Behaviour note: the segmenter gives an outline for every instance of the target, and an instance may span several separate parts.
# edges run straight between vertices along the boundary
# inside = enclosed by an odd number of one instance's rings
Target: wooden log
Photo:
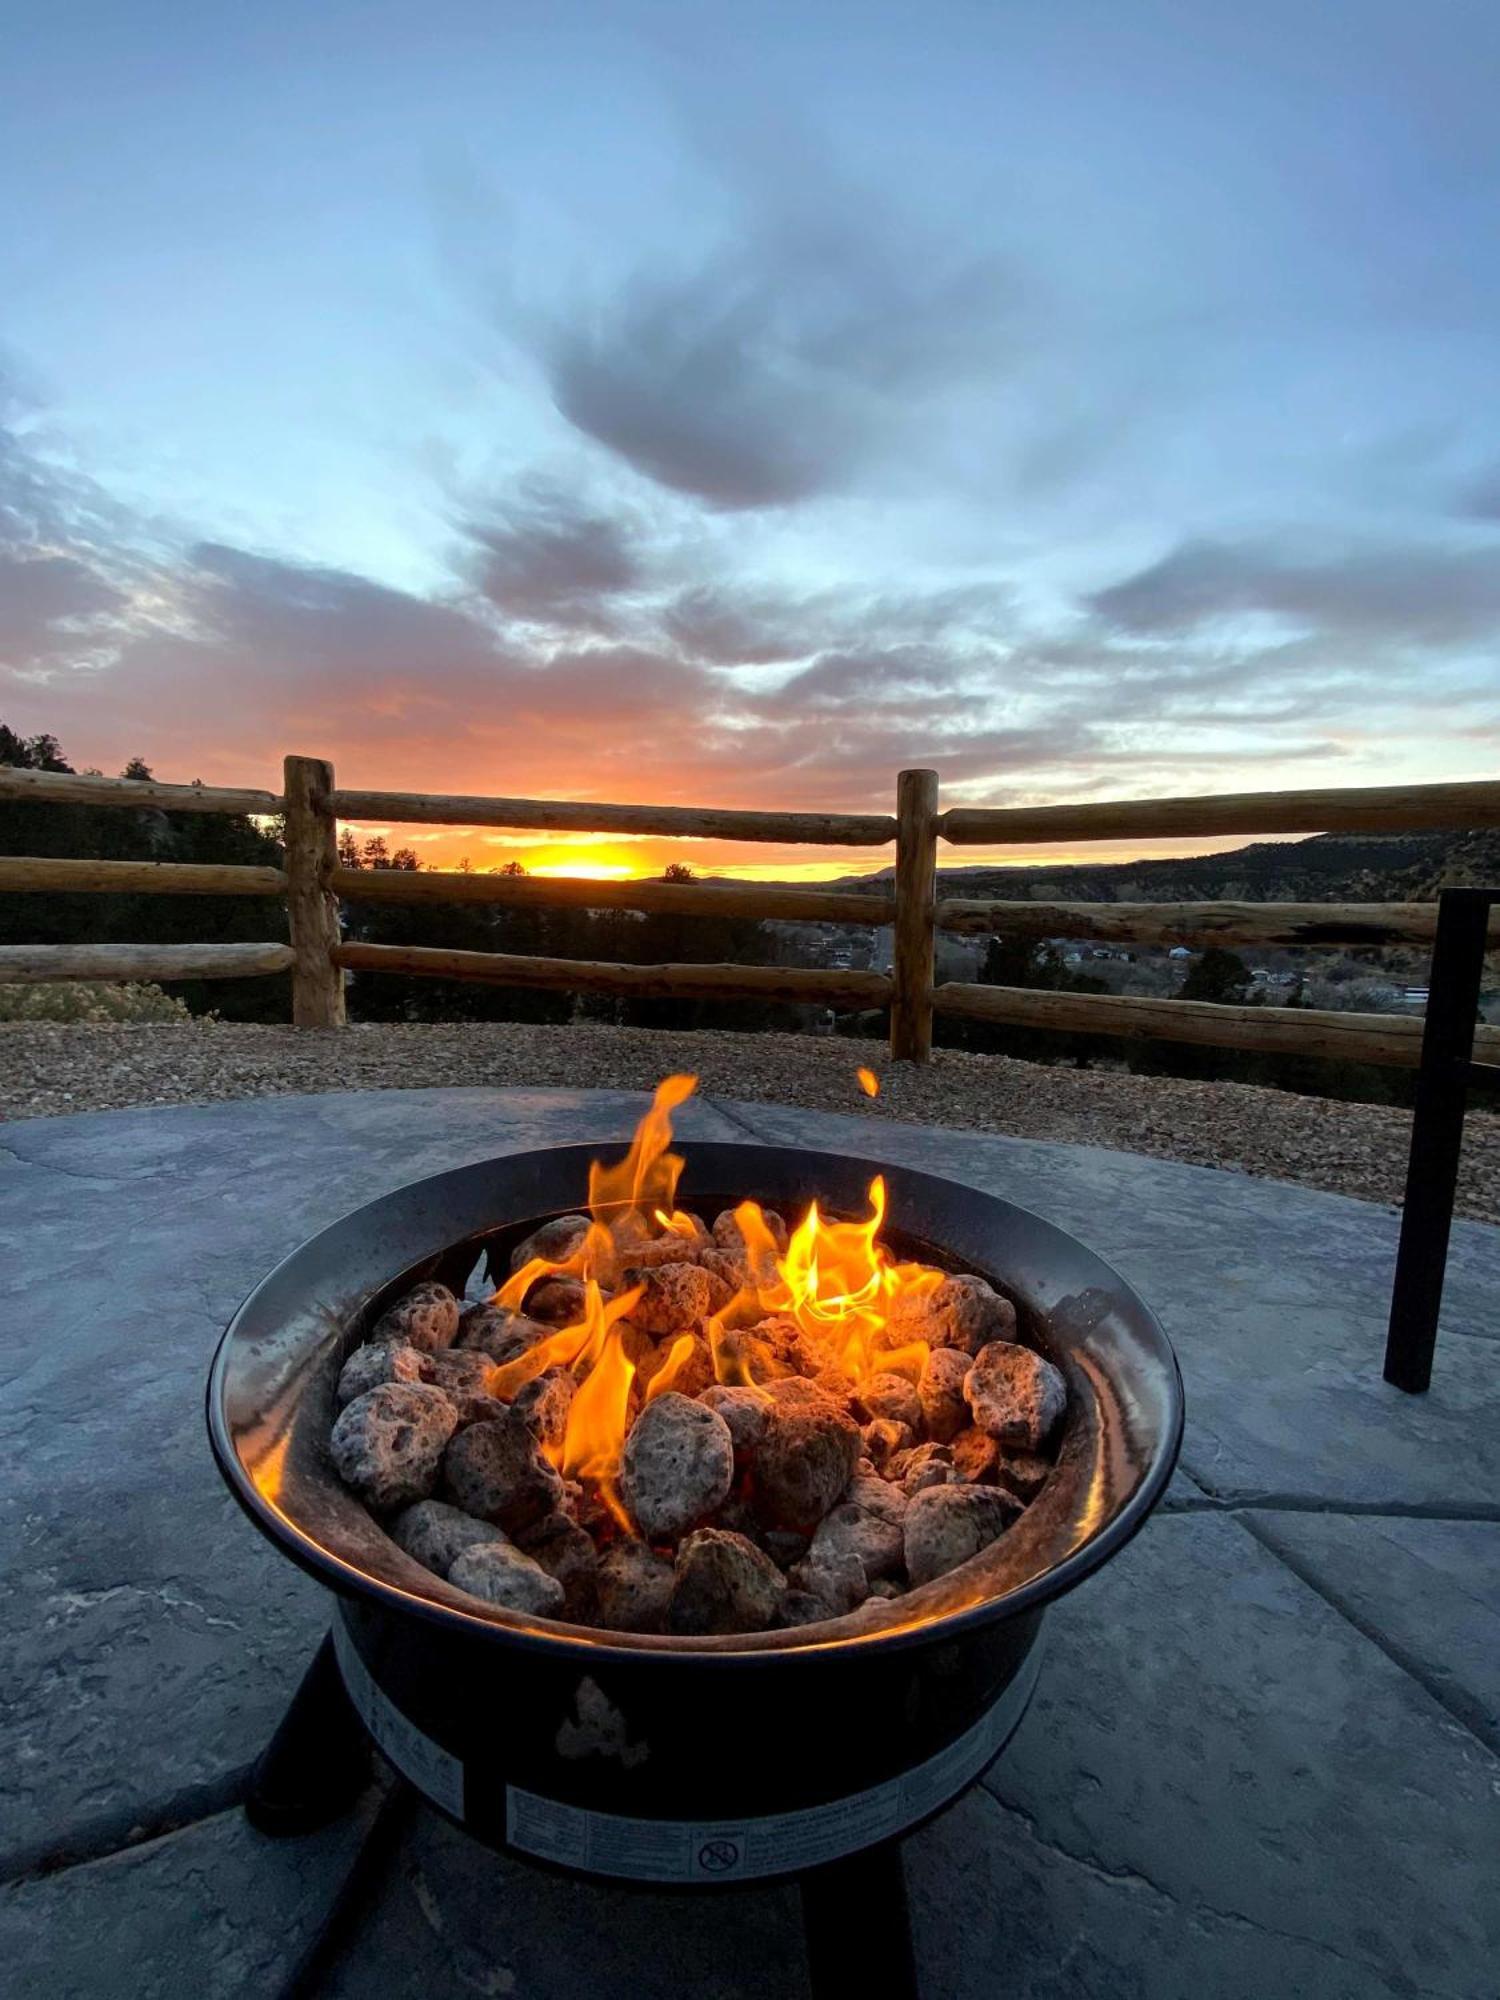
[[[107,861],[0,856],[0,893],[144,893],[148,894],[282,896],[288,887],[285,871],[268,866],[160,863],[145,861]]]
[[[334,959],[339,966],[359,971],[480,981],[507,986],[654,997],[715,999],[758,998],[768,1002],[813,1003],[836,1009],[879,1008],[888,1002],[892,981],[881,973],[818,968],[694,963],[639,965],[421,947],[390,946],[347,942],[335,948]]]
[[[336,818],[332,807],[333,771],[331,764],[316,758],[289,756],[284,761],[285,814],[284,843],[288,887],[287,902],[291,945],[295,958],[293,977],[293,1021],[298,1027],[331,1028],[345,1025],[343,976],[331,957],[340,940],[338,904],[330,883],[338,861]]]
[[[953,982],[936,987],[933,1006],[940,1014],[1060,1032],[1151,1038],[1272,1054],[1299,1055],[1388,1066],[1414,1067],[1419,1063],[1424,1022],[1419,1018],[1322,1010],[1230,1005],[1128,996],[1094,995]],[[1500,1057],[1500,1028],[1477,1030],[1476,1057]]]
[[[970,935],[1002,934],[1027,938],[1085,938],[1106,942],[1154,946],[1375,947],[1431,944],[1436,933],[1437,902],[1337,904],[1275,902],[1135,903],[1000,901],[950,898],[938,902],[935,922],[942,931]],[[1499,911],[1491,920],[1500,935]]]
[[[331,886],[342,899],[369,902],[486,904],[530,908],[628,909],[644,912],[798,922],[878,926],[893,922],[894,904],[890,896],[782,887],[772,884],[725,882],[670,883],[652,879],[597,879],[469,873],[450,871],[337,868]]]
[[[0,801],[65,804],[273,817],[281,815],[284,799],[268,791],[176,784],[42,771],[0,765]]]
[[[1472,829],[1500,824],[1500,781],[1278,792],[1169,799],[1147,799],[999,809],[953,808],[943,816],[939,830],[950,843],[992,845],[1114,839],[1151,840],[1258,833],[1387,832],[1433,828]]]
[[[751,810],[376,792],[339,789],[333,801],[339,819],[396,824],[431,823],[564,831],[743,840],[757,842],[853,846],[880,845],[895,838],[896,824],[892,816],[755,811]]]
[[[935,877],[938,816],[938,778],[935,771],[913,769],[899,773],[897,795],[897,843],[890,1048],[893,1059],[925,1063],[930,1057],[932,1042],[931,996],[934,976],[934,937]]]
[[[294,962],[291,948],[278,942],[180,945],[144,944],[26,945],[0,947],[0,983],[128,982],[249,977],[276,974],[289,970]]]

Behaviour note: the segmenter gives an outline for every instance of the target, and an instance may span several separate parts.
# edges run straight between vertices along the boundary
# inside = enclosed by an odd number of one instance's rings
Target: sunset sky
[[[599,3],[19,4],[0,32],[0,718],[108,771],[141,754],[163,778],[277,785],[283,751],[328,755],[350,786],[792,808],[889,809],[899,766],[936,766],[948,805],[1493,776],[1500,737],[1500,5],[1374,0],[931,0],[927,6]],[[426,861],[657,871],[669,859],[786,877],[882,865],[890,854],[419,830],[408,836]]]

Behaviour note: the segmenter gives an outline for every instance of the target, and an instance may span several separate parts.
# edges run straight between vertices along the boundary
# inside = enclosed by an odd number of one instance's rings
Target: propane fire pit
[[[257,1772],[249,1808],[266,1831],[300,1830],[332,1814],[363,1779],[366,1732],[423,1795],[485,1842],[598,1879],[702,1887],[800,1877],[815,1989],[845,1987],[864,1961],[877,1991],[911,1985],[897,1840],[955,1799],[989,1764],[1020,1720],[1036,1680],[1043,1608],[1124,1546],[1167,1485],[1181,1439],[1182,1389],[1167,1338],[1136,1294],[1084,1246],[1019,1207],[928,1175],[793,1149],[712,1142],[672,1154],[670,1116],[692,1079],[668,1079],[623,1160],[573,1146],[475,1164],[395,1191],[310,1240],[259,1286],[224,1335],[209,1384],[209,1429],[224,1477],[259,1527],[337,1595],[332,1632]],[[873,1894],[884,1899],[879,1927],[855,1912]]]

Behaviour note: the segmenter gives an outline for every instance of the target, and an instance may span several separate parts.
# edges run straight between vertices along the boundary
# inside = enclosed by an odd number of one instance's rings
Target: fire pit
[[[225,1479],[261,1530],[337,1595],[332,1634],[259,1772],[252,1807],[267,1827],[305,1825],[336,1805],[357,1775],[363,1730],[427,1798],[483,1840],[541,1862],[602,1879],[707,1887],[793,1876],[803,1881],[815,1983],[847,1984],[857,1950],[868,1949],[878,1990],[898,1991],[905,1930],[896,1841],[959,1795],[991,1761],[1019,1721],[1036,1680],[1043,1607],[1109,1559],[1142,1524],[1170,1478],[1182,1430],[1182,1390],[1171,1348],[1149,1310],[1112,1270],[1071,1237],[1012,1204],[924,1173],[884,1169],[882,1239],[892,1264],[976,1275],[1015,1307],[1008,1341],[1059,1372],[1067,1398],[1027,1504],[1006,1500],[1003,1531],[948,1571],[825,1617],[815,1602],[756,1630],[618,1630],[488,1602],[416,1560],[340,1478],[330,1448],[341,1373],[384,1316],[426,1281],[476,1299],[476,1275],[524,1308],[530,1285],[561,1282],[543,1269],[517,1288],[511,1258],[548,1223],[577,1211],[599,1148],[565,1147],[478,1163],[403,1188],[333,1225],[294,1253],[245,1302],[222,1340],[209,1383],[209,1432]],[[813,1205],[852,1228],[870,1215],[870,1163],[779,1147],[694,1143],[658,1222],[733,1212],[748,1196],[795,1224]],[[580,1511],[607,1547],[637,1527],[620,1503],[618,1451],[582,1463],[574,1445]],[[871,1943],[856,1948],[850,1898],[891,1897]],[[602,1296],[587,1299],[578,1325],[594,1339],[591,1372],[603,1355]],[[557,1267],[582,1251],[563,1231],[542,1235],[543,1262]],[[868,1418],[861,1450],[914,1445]],[[633,1266],[615,1296],[640,1289]]]

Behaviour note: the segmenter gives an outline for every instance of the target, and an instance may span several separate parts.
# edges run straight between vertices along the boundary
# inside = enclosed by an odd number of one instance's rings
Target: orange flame
[[[611,1165],[596,1161],[590,1165],[588,1207],[595,1220],[606,1220],[603,1212],[622,1208],[644,1234],[646,1219],[659,1211],[673,1211],[676,1187],[685,1161],[669,1150],[672,1134],[671,1112],[693,1093],[698,1078],[691,1074],[674,1074],[664,1079],[656,1088],[651,1107],[639,1124],[628,1150],[621,1160]],[[619,1220],[612,1225],[619,1234]]]
[[[878,1078],[872,1070],[865,1066],[859,1066],[856,1071],[856,1076],[861,1089],[869,1098],[874,1099],[879,1095],[881,1085]]]

